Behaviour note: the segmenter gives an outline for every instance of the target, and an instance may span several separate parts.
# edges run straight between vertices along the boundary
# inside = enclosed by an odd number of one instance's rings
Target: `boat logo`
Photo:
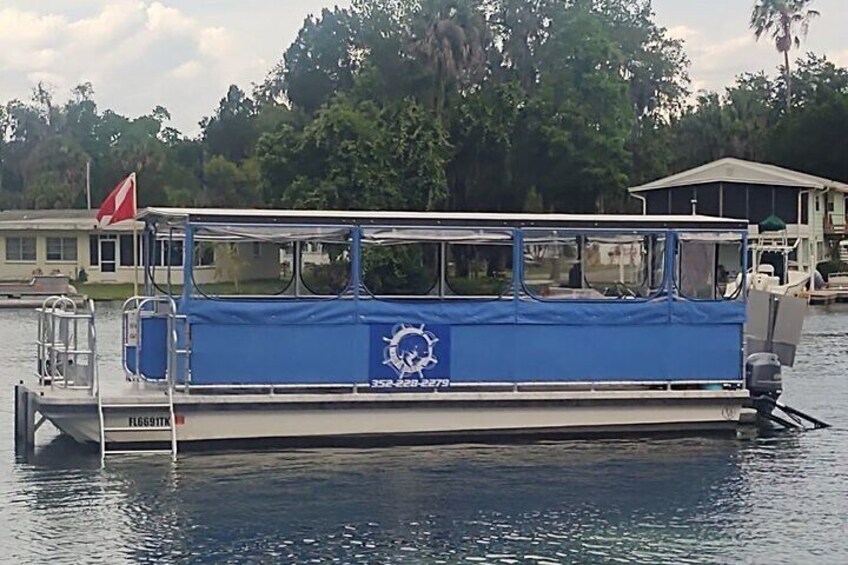
[[[392,327],[391,337],[382,337],[386,345],[383,354],[383,364],[391,367],[400,379],[413,375],[423,379],[423,372],[433,368],[439,363],[435,355],[435,346],[439,339],[435,334],[425,329],[425,325],[417,326],[402,324]]]

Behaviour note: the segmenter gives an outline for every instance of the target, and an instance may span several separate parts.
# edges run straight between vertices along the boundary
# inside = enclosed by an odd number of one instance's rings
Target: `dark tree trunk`
[[[787,113],[791,113],[792,109],[792,79],[790,65],[789,55],[789,51],[784,51],[785,65],[785,70],[787,93],[786,97]]]

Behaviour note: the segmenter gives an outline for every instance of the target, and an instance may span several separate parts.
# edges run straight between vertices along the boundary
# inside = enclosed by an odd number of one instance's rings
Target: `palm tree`
[[[808,33],[811,20],[820,15],[818,11],[808,8],[814,0],[758,0],[755,5],[751,17],[750,26],[754,31],[758,41],[764,34],[773,39],[777,50],[784,54],[784,67],[787,89],[787,112],[791,111],[792,95],[789,51],[794,47],[799,48],[801,44],[801,36],[806,37]]]

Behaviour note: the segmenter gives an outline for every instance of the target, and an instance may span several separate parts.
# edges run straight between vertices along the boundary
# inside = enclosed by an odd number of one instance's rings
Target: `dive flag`
[[[137,212],[136,205],[136,174],[132,173],[125,179],[120,182],[110,193],[103,202],[96,217],[97,221],[102,225],[107,226],[120,221],[134,218]]]

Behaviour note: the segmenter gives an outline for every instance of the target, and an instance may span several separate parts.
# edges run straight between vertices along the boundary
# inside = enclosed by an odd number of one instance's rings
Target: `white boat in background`
[[[749,247],[751,254],[752,264],[747,277],[747,290],[754,290],[789,296],[800,296],[810,285],[812,273],[803,269],[797,262],[789,258],[796,251],[800,240],[796,240],[794,244],[789,244],[788,239],[784,237],[778,240],[770,239],[751,242]],[[743,278],[740,273],[733,280],[729,282],[725,290],[725,296],[730,297],[738,294]],[[766,254],[779,257],[782,264],[780,270],[776,269],[774,264],[763,260]]]

